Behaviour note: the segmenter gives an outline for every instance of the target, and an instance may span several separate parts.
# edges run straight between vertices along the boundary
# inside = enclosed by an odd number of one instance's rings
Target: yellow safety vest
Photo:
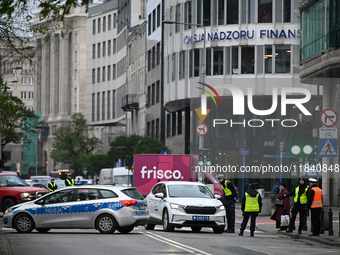
[[[74,184],[74,180],[72,178],[70,182],[70,179],[66,179],[69,185],[70,185]]]
[[[312,189],[314,190],[314,196],[311,206],[311,208],[321,208],[322,206],[322,191],[321,189],[317,187],[313,187]]]
[[[226,197],[227,196],[232,195],[232,194],[231,190],[227,188],[227,183],[230,182],[226,180],[225,182],[225,186],[224,188],[222,184],[221,183],[221,188],[224,192]]]
[[[55,186],[56,188],[56,184],[51,182],[50,184],[52,188],[49,188],[49,191],[55,191],[56,190]]]
[[[247,192],[245,194],[246,198],[245,203],[245,207],[244,211],[247,212],[258,212],[260,211],[260,207],[258,201],[259,194],[255,195],[257,196],[255,197],[250,196]]]
[[[306,204],[308,200],[307,198],[307,194],[306,194],[308,190],[308,187],[306,187],[304,192],[301,196],[300,199],[300,203],[302,204]],[[295,193],[294,202],[296,203],[298,200],[299,190],[299,186],[295,189]]]

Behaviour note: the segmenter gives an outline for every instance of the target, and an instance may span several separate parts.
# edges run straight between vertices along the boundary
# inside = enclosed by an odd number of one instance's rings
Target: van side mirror
[[[44,205],[44,200],[42,199],[39,200],[34,202],[36,204],[40,205]]]
[[[163,199],[164,198],[164,194],[162,193],[156,193],[155,196],[156,198],[160,198]]]
[[[219,195],[215,194],[215,198],[219,200],[221,199],[221,195]]]

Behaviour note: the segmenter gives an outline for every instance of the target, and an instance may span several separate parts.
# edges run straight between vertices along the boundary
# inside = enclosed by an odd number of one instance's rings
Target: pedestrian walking
[[[48,185],[48,188],[50,192],[56,191],[58,187],[56,183],[54,183],[54,177],[51,177],[50,182]]]
[[[67,174],[67,179],[65,181],[65,185],[68,186],[73,186],[74,184],[74,179],[72,178],[72,174],[70,173]]]
[[[292,217],[289,225],[289,229],[285,232],[290,233],[294,232],[293,231],[293,227],[294,227],[297,214],[299,213],[299,218],[300,222],[299,223],[298,234],[302,234],[302,231],[304,223],[304,216],[306,215],[307,211],[307,193],[309,188],[305,182],[305,178],[301,177],[299,180],[299,182],[290,193],[283,195],[281,199],[295,195],[294,196],[294,205],[292,211]]]
[[[239,235],[242,236],[247,225],[249,218],[251,218],[250,231],[250,236],[254,238],[254,234],[256,225],[256,218],[261,211],[262,205],[262,199],[260,195],[255,189],[255,185],[251,183],[249,191],[245,192],[245,196],[243,197],[242,202],[241,209],[243,213],[243,221],[242,221]]]
[[[280,191],[280,187],[276,181],[275,184],[273,187],[272,192],[276,193],[275,194],[275,199]]]
[[[319,236],[320,234],[320,217],[322,206],[322,190],[318,187],[317,186],[317,180],[313,178],[309,179],[310,184],[310,188],[307,195],[308,199],[307,205],[307,209],[311,211],[311,218],[312,232],[313,233],[308,236]]]
[[[284,198],[283,197],[284,195],[289,193],[286,187],[286,184],[284,183],[280,183],[280,191],[277,196],[276,199],[283,199],[283,205],[281,206],[275,206],[275,210],[273,214],[270,218],[271,219],[276,221],[276,228],[279,228],[279,231],[282,231],[287,230],[288,226],[281,226],[281,216],[284,215],[288,215],[290,218],[290,201],[288,197]]]
[[[218,179],[221,185],[221,187],[224,192],[223,200],[226,211],[227,225],[227,229],[224,231],[227,233],[235,233],[235,202],[237,198],[236,195],[236,191],[234,185],[229,181],[225,179],[223,175],[218,175]]]

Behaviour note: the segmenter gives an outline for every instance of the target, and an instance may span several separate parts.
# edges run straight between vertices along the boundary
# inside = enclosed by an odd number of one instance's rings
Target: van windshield
[[[127,176],[129,175],[120,175],[122,176],[117,175],[119,176],[114,176],[114,182],[117,184],[124,184],[128,185],[128,184],[132,186],[133,182],[133,175]]]
[[[0,187],[4,187],[17,186],[26,186],[17,176],[13,175],[4,175],[0,176]]]

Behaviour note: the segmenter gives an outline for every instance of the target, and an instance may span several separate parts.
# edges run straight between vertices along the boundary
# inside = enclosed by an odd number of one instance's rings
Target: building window
[[[111,40],[109,40],[108,43],[108,55],[111,55]]]
[[[106,42],[103,42],[103,58],[106,54]]]
[[[186,2],[184,6],[185,7],[184,14],[185,12],[184,17],[184,23],[192,23],[192,16],[191,1],[187,2]],[[186,30],[191,29],[191,26],[189,25],[184,25],[184,29]]]
[[[115,115],[116,111],[116,92],[117,91],[113,90],[113,94],[112,101],[113,109],[112,107],[113,111],[112,114],[113,112],[113,119],[115,119],[116,113]]]
[[[106,30],[106,17],[103,17],[103,32],[107,31]]]
[[[161,14],[160,11],[160,3],[157,7],[157,28],[160,27]]]
[[[257,53],[256,64],[257,70],[257,74],[263,74],[265,58],[264,53],[264,46],[256,46]]]
[[[155,129],[155,120],[152,120],[151,125],[151,137],[154,138],[156,137],[154,137],[155,131],[154,133]]]
[[[202,26],[202,0],[197,0],[197,16],[196,14],[197,18],[197,24],[201,24]]]
[[[156,54],[155,45],[152,49],[152,69],[155,68],[156,60],[155,62]]]
[[[211,0],[204,0],[203,5],[203,26],[210,26],[211,24]]]
[[[152,70],[151,69],[151,53],[152,53],[150,49],[148,52],[148,71]]]
[[[147,122],[147,136],[151,137],[150,136],[151,131],[150,133],[151,130],[151,123],[149,122]]]
[[[109,81],[111,78],[111,65],[107,66],[107,80]]]
[[[255,1],[257,0],[248,0],[248,23],[255,23],[255,15],[256,11],[254,10],[256,10],[255,3],[256,5]]]
[[[185,77],[185,52],[183,51],[182,50],[179,54],[179,79],[184,79]]]
[[[176,121],[177,115],[176,117],[176,112],[173,112],[172,115],[172,136],[176,136]]]
[[[111,105],[111,97],[110,99],[111,94],[110,92],[112,91],[107,91],[107,118],[109,121],[110,117],[111,112],[110,111],[111,107],[110,103]]]
[[[33,85],[33,77],[29,77],[29,85]]]
[[[97,93],[97,121],[101,120],[100,119],[100,93]]]
[[[238,72],[238,46],[232,46],[232,74],[238,74],[239,70]]]
[[[97,33],[96,32],[96,21],[94,18],[93,23],[93,34]]]
[[[200,51],[199,49],[195,49],[194,52],[194,77],[199,77],[200,75]]]
[[[155,91],[155,83],[153,83],[152,86],[152,105],[156,104],[155,103],[155,94],[156,96]]]
[[[92,51],[92,59],[95,59],[95,44],[93,44]]]
[[[290,60],[291,52],[290,45],[275,45],[275,73],[290,73]]]
[[[102,81],[105,81],[106,76],[106,72],[104,71],[106,71],[104,66],[102,69]]]
[[[157,118],[156,121],[156,137],[154,138],[159,139],[160,138],[159,133],[159,118]]]
[[[102,120],[105,120],[105,92],[102,92]]]
[[[171,120],[170,114],[167,114],[167,137],[170,137],[171,131],[171,127],[170,118]]]
[[[218,25],[224,25],[225,23],[225,18],[224,20],[225,12],[225,0],[219,0],[218,3]]]
[[[147,91],[147,98],[148,100],[147,103],[149,107],[152,103],[151,98],[151,86],[148,86]]]
[[[157,51],[156,60],[156,64],[159,65],[160,63],[160,56],[161,58],[160,53],[160,43],[157,43]]]
[[[108,30],[111,30],[111,15],[108,15]]]
[[[156,103],[159,103],[160,99],[160,83],[159,79],[156,83]]]
[[[97,81],[99,84],[100,80],[100,68],[97,68]]]
[[[29,96],[28,97],[29,99],[33,99],[33,92],[29,92]]]
[[[95,69],[92,69],[92,84],[96,83],[95,82]]]
[[[116,24],[117,20],[116,21],[117,17],[116,19],[116,12],[114,15],[113,26],[113,28],[116,28]]]
[[[219,48],[213,48],[213,55],[214,53],[213,60],[213,75],[223,75],[223,48],[221,47],[217,47]]]
[[[272,0],[258,0],[258,23],[272,23]]]
[[[113,39],[113,54],[117,53],[116,52],[116,39]]]
[[[180,18],[181,12],[180,4],[177,4],[176,7],[175,22],[181,22]],[[180,31],[180,26],[181,26],[180,24],[176,24],[175,27],[175,31],[176,33]]]
[[[241,49],[241,73],[244,74],[254,74],[254,63],[255,55],[254,46],[242,46]]]
[[[175,81],[175,76],[176,78],[175,73],[176,63],[175,59],[176,61],[176,57],[175,53],[173,54],[172,55],[172,71],[171,69],[172,73],[172,81]]]
[[[237,0],[228,0],[227,3],[227,24],[238,24],[238,20],[239,6],[239,1]]]
[[[284,20],[282,20],[286,23],[290,23],[291,21],[291,0],[284,0],[283,16]]]
[[[148,35],[151,35],[151,27],[152,29],[151,25],[152,27],[151,18],[151,14],[152,16],[151,12],[148,16]]]
[[[101,31],[101,20],[102,19],[98,18],[98,30],[97,28],[99,34]]]
[[[92,121],[95,121],[95,93],[93,93],[92,96]]]
[[[182,112],[180,109],[178,112],[177,118],[178,116],[178,120],[177,133],[178,135],[182,134]]]
[[[97,58],[100,58],[100,51],[101,51],[100,47],[100,43],[98,43],[97,48]]]
[[[152,13],[153,14],[152,19],[152,32],[156,30],[156,9],[154,9]]]
[[[265,63],[265,73],[272,73],[272,62],[273,58],[272,53],[272,46],[270,45],[266,45],[265,48],[265,53],[264,57]]]
[[[192,77],[193,75],[193,50],[190,50],[189,53],[189,77]]]
[[[116,64],[114,64],[113,67],[113,74],[112,77],[113,75],[113,80],[117,79],[116,78]]]

